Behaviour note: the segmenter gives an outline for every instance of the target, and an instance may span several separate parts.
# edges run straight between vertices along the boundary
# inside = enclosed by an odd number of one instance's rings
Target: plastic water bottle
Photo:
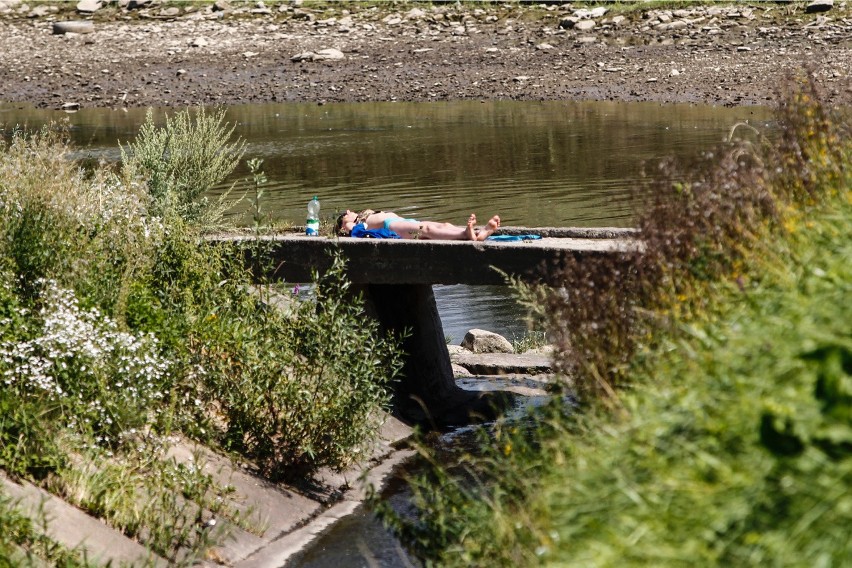
[[[306,236],[319,236],[319,221],[320,203],[317,197],[315,195],[307,206]]]

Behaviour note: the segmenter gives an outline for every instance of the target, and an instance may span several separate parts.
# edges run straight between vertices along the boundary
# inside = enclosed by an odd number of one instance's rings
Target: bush
[[[237,165],[243,153],[244,145],[242,141],[228,142],[234,130],[224,123],[225,111],[221,110],[209,116],[203,107],[194,114],[187,110],[165,117],[165,126],[159,127],[154,123],[153,113],[150,109],[135,141],[122,150],[123,174],[126,180],[143,179],[153,203],[152,213],[167,220],[174,215],[190,223],[208,227],[218,225],[227,206],[224,195],[217,203],[211,203],[207,196],[209,191],[227,178]]]
[[[467,456],[466,475],[445,479],[424,475],[412,480],[420,515],[412,520],[394,519],[428,561],[441,566],[506,565],[845,565],[852,554],[846,528],[852,521],[852,421],[852,336],[849,331],[852,266],[852,140],[848,126],[819,106],[812,82],[805,80],[778,111],[784,134],[778,144],[758,149],[741,144],[716,154],[717,166],[675,182],[665,175],[661,196],[642,226],[647,256],[631,262],[624,287],[608,283],[618,265],[596,265],[565,280],[566,288],[551,295],[543,310],[560,342],[562,368],[578,371],[583,404],[567,412],[563,401],[554,401],[554,414],[529,434],[505,438],[506,427],[482,450],[484,457]],[[519,458],[514,448],[531,448]]]
[[[268,308],[259,312],[255,305],[250,313],[242,312],[243,306],[232,303],[231,308],[217,313],[204,329],[198,329],[198,344],[205,346],[198,356],[207,388],[226,419],[225,437],[230,448],[240,450],[256,460],[265,474],[274,477],[300,478],[319,467],[327,466],[338,469],[368,456],[390,398],[390,382],[401,366],[396,343],[390,338],[380,338],[376,321],[364,318],[361,300],[349,298],[342,260],[338,256],[330,270],[317,281],[314,298],[297,302],[286,312]]]
[[[389,397],[388,384],[400,366],[394,338],[380,338],[375,323],[361,321],[361,304],[350,299],[341,261],[317,284],[315,297],[282,313],[252,294],[253,284],[241,251],[206,244],[201,233],[222,211],[207,202],[205,193],[233,169],[243,145],[229,143],[221,112],[209,117],[202,110],[194,117],[182,112],[158,130],[150,114],[137,141],[126,149],[120,177],[102,165],[87,174],[64,158],[68,150],[60,129],[49,127],[33,135],[17,132],[0,147],[0,451],[0,469],[35,481],[176,561],[190,563],[209,543],[209,534],[199,530],[200,513],[211,508],[236,522],[212,497],[218,488],[197,469],[190,472],[165,459],[165,450],[175,429],[208,442],[220,442],[258,463],[262,471],[273,477],[303,477],[326,465],[338,469],[367,455]]]

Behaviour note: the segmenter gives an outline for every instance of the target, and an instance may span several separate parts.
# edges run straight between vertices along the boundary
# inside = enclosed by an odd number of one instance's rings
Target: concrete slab
[[[507,391],[525,397],[544,397],[549,396],[547,388],[553,378],[549,375],[530,376],[526,375],[509,375],[487,376],[478,376],[464,377],[456,380],[456,384],[466,390],[481,392],[488,391]]]
[[[204,471],[212,476],[216,482],[224,486],[230,485],[234,490],[225,503],[247,519],[251,531],[239,529],[225,519],[216,519],[224,524],[224,531],[231,533],[226,543],[211,553],[232,563],[246,557],[275,539],[290,532],[318,514],[324,508],[320,503],[278,484],[261,479],[238,467],[227,458],[189,440],[173,445],[168,454],[180,463],[203,463]],[[201,458],[196,462],[195,456]]]
[[[346,501],[359,501],[363,496],[362,480],[366,472],[369,479],[386,469],[385,460],[395,452],[394,447],[413,434],[413,429],[390,415],[384,415],[380,436],[380,441],[366,462],[339,473],[327,470],[318,473],[310,491],[300,493],[284,485],[268,482],[235,465],[228,458],[190,441],[182,441],[171,448],[169,454],[180,463],[193,463],[197,455],[206,470],[220,484],[233,486],[234,492],[228,499],[227,504],[248,517],[249,522],[260,530],[245,531],[226,519],[217,519],[220,529],[229,536],[222,545],[211,551],[210,557],[221,563],[232,565],[256,554],[282,539],[290,543],[301,543],[313,534],[317,534],[339,517],[350,513],[352,508]],[[298,532],[300,536],[289,538],[292,532]]]
[[[291,557],[302,550],[311,542],[340,519],[355,512],[365,497],[369,486],[380,487],[395,468],[416,454],[413,450],[396,451],[392,457],[370,471],[357,485],[347,492],[342,501],[322,513],[305,526],[275,541],[244,560],[234,564],[235,568],[280,568]]]
[[[466,369],[474,375],[490,375],[523,374],[535,375],[552,373],[552,368],[550,358],[547,354],[525,353],[518,354],[504,353],[489,353],[475,354],[468,351],[451,355],[452,362]]]
[[[37,518],[41,511],[46,516],[48,537],[70,549],[80,548],[86,550],[90,561],[96,564],[114,564],[169,566],[166,561],[149,552],[145,547],[79,509],[27,482],[15,483],[0,473],[0,480],[4,492],[17,502],[22,513],[32,518]]]
[[[331,264],[330,252],[338,250],[347,258],[347,274],[352,283],[360,284],[504,284],[502,272],[534,280],[545,280],[568,254],[580,259],[591,256],[630,256],[642,249],[634,230],[617,228],[592,230],[553,228],[512,228],[530,234],[541,234],[540,240],[504,242],[496,241],[460,241],[393,239],[362,239],[346,237],[308,237],[302,234],[262,236],[261,240],[268,242],[272,262],[265,262],[260,270],[266,271],[274,267],[267,277],[294,282],[308,282],[314,270],[325,271]],[[224,244],[247,243],[255,237],[236,234],[221,234],[208,237],[209,242]],[[251,265],[251,251],[246,249],[247,261]],[[541,271],[545,265],[549,270]]]

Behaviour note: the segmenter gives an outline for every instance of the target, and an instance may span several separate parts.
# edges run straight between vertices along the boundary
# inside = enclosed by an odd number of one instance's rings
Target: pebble
[[[81,13],[94,13],[103,6],[100,0],[82,0],[76,4],[76,10]]]

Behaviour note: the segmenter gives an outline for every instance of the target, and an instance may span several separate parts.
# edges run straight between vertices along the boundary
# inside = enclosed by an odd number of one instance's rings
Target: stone
[[[227,0],[216,0],[213,5],[213,11],[227,11],[231,9],[231,3]]]
[[[814,13],[823,12],[831,10],[834,4],[834,0],[814,0],[807,5],[805,12],[808,13]]]
[[[144,8],[150,5],[153,0],[129,0],[126,6],[128,10],[139,10]]]
[[[550,44],[546,43],[542,43],[535,46],[536,51],[537,50],[545,50],[543,51],[555,49],[554,48],[554,46]]]
[[[27,16],[29,18],[36,18],[45,16],[51,12],[51,7],[42,5],[34,8]]]
[[[81,13],[93,13],[102,7],[102,2],[99,0],[82,0],[76,4],[76,10]]]
[[[575,24],[574,28],[579,31],[588,31],[596,27],[596,22],[593,20],[581,20]]]
[[[0,0],[0,12],[5,11],[9,11],[21,5],[22,0]]]
[[[53,34],[58,35],[69,33],[75,33],[79,34],[92,33],[94,30],[94,25],[93,21],[81,20],[71,21],[54,22],[52,26]]]
[[[341,60],[345,58],[344,52],[334,48],[325,48],[317,51],[315,55],[315,59],[320,60]]]
[[[164,9],[161,13],[162,16],[169,17],[176,17],[180,15],[181,11],[179,8],[175,7],[171,7]]]
[[[456,363],[452,363],[453,376],[456,378],[468,377],[472,377],[473,375],[468,369]]]
[[[307,61],[332,60],[341,60],[345,58],[345,55],[339,50],[332,48],[328,48],[313,52],[308,51],[297,54],[289,59],[294,62]]]
[[[206,47],[209,43],[207,39],[203,37],[198,37],[194,39],[193,39],[190,44],[193,47]]]
[[[561,19],[559,23],[559,27],[563,29],[570,29],[574,28],[576,24],[580,21],[580,18],[574,16],[570,16]]]
[[[514,349],[511,343],[504,337],[495,333],[480,329],[472,329],[467,332],[462,342],[461,346],[474,353],[514,353]]]

